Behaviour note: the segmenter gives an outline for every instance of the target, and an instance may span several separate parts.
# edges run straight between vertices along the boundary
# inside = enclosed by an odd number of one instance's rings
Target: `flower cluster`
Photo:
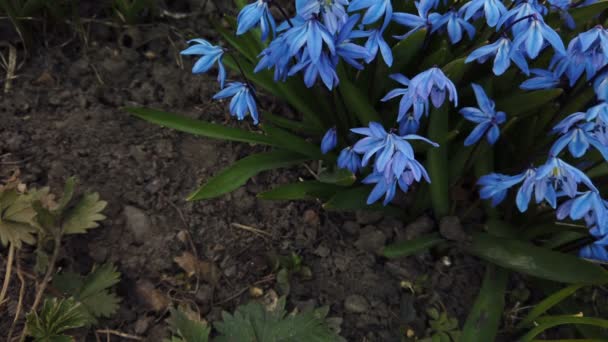
[[[321,84],[331,91],[339,86],[347,66],[356,73],[375,61],[374,70],[391,70],[390,78],[400,85],[387,93],[381,100],[388,109],[393,99],[399,100],[394,127],[388,129],[378,122],[372,122],[366,127],[352,128],[349,135],[343,122],[327,131],[321,141],[321,152],[325,154],[342,144],[336,166],[362,176],[362,183],[374,185],[366,203],[374,203],[383,198],[384,205],[390,204],[398,190],[406,192],[417,182],[431,182],[429,174],[414,152],[411,140],[419,140],[435,147],[439,145],[418,134],[433,109],[449,104],[458,108],[459,93],[455,85],[440,67],[421,68],[417,74],[389,68],[395,63],[392,46],[420,31],[427,32],[421,48],[427,52],[432,38],[443,34],[444,46],[460,44],[452,57],[482,64],[492,60],[492,74],[501,76],[514,66],[510,77],[528,78],[518,86],[524,90],[563,88],[570,90],[572,97],[580,96],[586,82],[591,83],[595,98],[592,106],[566,116],[556,115],[547,125],[556,139],[531,152],[535,157],[547,149],[546,160],[515,174],[492,173],[479,178],[480,197],[498,205],[506,199],[510,189],[516,189],[515,202],[519,211],[526,212],[532,202],[555,209],[558,220],[584,220],[597,241],[581,249],[580,256],[608,261],[608,203],[586,173],[591,167],[608,160],[608,30],[598,25],[577,35],[564,34],[563,30],[576,28],[570,9],[591,4],[596,0],[577,2],[561,0],[514,0],[507,5],[501,0],[481,0],[457,1],[448,6],[440,0],[419,0],[414,2],[415,13],[400,12],[391,0],[295,0],[295,16],[289,18],[284,10],[273,0],[257,0],[242,9],[237,18],[237,36],[258,28],[266,45],[259,55],[253,72],[272,70],[276,82],[299,76],[308,88]],[[202,56],[193,66],[193,73],[207,72],[217,64],[221,91],[213,98],[220,99],[230,98],[230,113],[241,120],[249,115],[257,125],[259,118],[256,91],[241,71],[244,81],[225,84],[227,77],[223,59],[232,57],[230,51],[200,38],[181,54]],[[479,79],[478,83],[469,83],[478,106],[460,107],[461,125],[467,121],[475,124],[462,143],[466,146],[485,144],[494,145],[499,139],[508,115],[490,97],[495,87],[485,79]],[[560,17],[562,22],[561,30],[551,27]],[[282,13],[281,23],[272,13]],[[538,68],[550,59],[547,69]],[[466,102],[469,98],[465,90],[462,97]],[[391,38],[386,32],[398,32]],[[567,42],[561,37],[573,37]]]

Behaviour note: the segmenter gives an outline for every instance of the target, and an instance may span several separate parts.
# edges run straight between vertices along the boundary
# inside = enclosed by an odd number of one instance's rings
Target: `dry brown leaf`
[[[157,289],[156,289],[152,283],[146,280],[141,280],[136,283],[136,288],[135,290],[139,300],[150,309],[154,311],[159,312],[164,311],[171,304],[170,300],[167,296]]]
[[[182,255],[174,258],[174,262],[178,264],[179,267],[183,269],[188,277],[196,276],[205,281],[213,285],[217,284],[219,280],[220,274],[219,270],[216,265],[212,262],[208,261],[203,261],[199,260],[196,256],[191,253],[186,251],[182,253]]]

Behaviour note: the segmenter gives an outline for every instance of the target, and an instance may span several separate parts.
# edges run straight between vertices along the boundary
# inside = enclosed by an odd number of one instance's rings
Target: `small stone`
[[[455,216],[446,216],[441,219],[440,224],[440,232],[442,236],[449,240],[463,242],[469,240],[469,237],[464,230],[459,218]]]
[[[354,236],[358,235],[360,230],[360,225],[356,222],[352,221],[348,221],[343,224],[342,229],[348,233],[349,234]]]
[[[435,225],[433,221],[427,216],[421,216],[413,222],[409,224],[405,227],[405,237],[407,240],[411,240],[431,232]]]
[[[365,225],[374,223],[378,222],[383,218],[383,214],[381,212],[375,211],[357,211],[356,214],[356,218],[358,223],[362,225]]]
[[[310,209],[309,209],[304,212],[303,217],[303,221],[307,224],[311,226],[319,226],[320,224],[320,220],[319,216],[314,210]]]
[[[152,321],[152,317],[142,317],[137,320],[134,325],[134,330],[137,335],[141,335],[143,334],[149,329],[151,321]]]
[[[330,255],[331,252],[329,248],[325,246],[321,245],[314,251],[314,254],[322,258],[324,258]]]
[[[369,305],[368,300],[363,297],[359,295],[351,295],[346,298],[344,302],[344,306],[347,312],[354,313],[362,313],[367,311],[369,307]]]
[[[362,250],[370,252],[376,252],[380,250],[385,246],[386,242],[386,235],[381,231],[372,226],[367,226],[361,234],[359,238],[355,243],[356,247]]]
[[[108,254],[108,249],[107,247],[97,243],[90,243],[88,247],[88,251],[89,255],[94,261],[98,263],[102,263],[106,261]]]
[[[150,220],[148,216],[141,210],[135,207],[131,206],[125,206],[123,212],[126,219],[126,225],[128,229],[133,233],[134,239],[136,243],[144,243],[149,236],[152,229]]]

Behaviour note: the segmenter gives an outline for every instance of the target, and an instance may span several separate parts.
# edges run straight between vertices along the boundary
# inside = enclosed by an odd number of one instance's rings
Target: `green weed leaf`
[[[81,308],[81,304],[71,298],[67,299],[62,299],[52,298],[45,301],[39,313],[33,312],[27,315],[26,329],[29,336],[33,337],[36,342],[53,342],[74,341],[72,337],[62,334],[68,330],[82,327],[89,323]]]
[[[99,226],[98,221],[105,219],[105,216],[100,213],[107,206],[107,202],[99,199],[99,193],[91,193],[89,194],[85,194],[74,207],[68,210],[63,221],[63,234],[80,234],[85,233],[90,229],[95,228]]]
[[[23,243],[30,244],[34,244],[36,240],[33,234],[38,231],[35,222],[36,212],[33,207],[31,197],[20,193],[13,189],[8,189],[0,192],[0,240],[5,247],[9,243],[19,250]]]
[[[211,329],[205,322],[192,320],[180,309],[171,308],[170,311],[171,315],[168,321],[169,326],[173,334],[179,336],[179,340],[174,336],[172,341],[178,340],[184,342],[207,342],[211,331]]]
[[[383,249],[383,255],[388,258],[399,258],[408,256],[416,254],[433,247],[445,241],[439,234],[432,234],[424,236],[412,240],[404,241],[395,243],[391,245],[387,246]]]
[[[296,183],[283,185],[277,187],[271,190],[258,194],[259,198],[267,200],[298,200],[311,198],[327,199],[344,187],[324,183],[317,181],[305,181]]]
[[[516,329],[522,329],[526,327],[531,325],[536,319],[545,313],[553,307],[572,295],[578,290],[584,286],[579,284],[575,284],[564,288],[554,293],[537,304],[533,308],[524,319],[521,320],[516,327]]]
[[[309,158],[292,152],[280,151],[275,151],[271,152],[251,155],[238,161],[212,178],[195,192],[188,197],[188,200],[198,200],[214,198],[237,189],[246,183],[248,179],[263,171],[286,167],[307,161]]]

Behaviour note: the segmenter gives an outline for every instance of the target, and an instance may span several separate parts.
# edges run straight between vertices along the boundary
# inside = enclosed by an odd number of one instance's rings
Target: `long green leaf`
[[[358,186],[360,187],[348,188],[346,190],[340,191],[330,199],[330,200],[323,204],[323,208],[330,210],[360,210],[381,211],[388,215],[395,216],[403,216],[403,211],[394,207],[388,206],[385,207],[378,203],[368,205],[366,201],[372,188],[371,186]]]
[[[248,179],[263,171],[290,166],[296,164],[309,160],[309,158],[292,152],[280,151],[275,151],[271,152],[251,155],[238,161],[214,177],[187,198],[190,200],[198,200],[214,198],[237,189],[246,183]]]
[[[524,319],[523,319],[517,324],[516,329],[522,329],[526,327],[531,325],[536,319],[545,313],[553,307],[561,302],[565,299],[572,295],[578,290],[584,286],[580,284],[575,284],[564,288],[556,292],[539,303],[533,307],[533,308]]]
[[[554,327],[567,324],[580,325],[588,325],[606,329],[608,329],[608,320],[590,317],[581,317],[565,315],[563,316],[547,316],[536,319],[539,325],[530,330],[530,331],[521,337],[518,341],[523,342],[528,342],[533,340],[537,336],[543,332]]]
[[[412,240],[399,242],[389,245],[384,248],[382,253],[385,257],[390,258],[399,258],[408,256],[413,255],[428,249],[446,241],[437,233],[416,238]]]
[[[461,341],[495,341],[503,312],[505,303],[505,295],[508,278],[508,271],[502,268],[489,264],[488,263],[481,289],[476,299],[472,309],[464,325],[461,337]]]
[[[304,181],[304,182],[282,185],[268,191],[258,194],[259,198],[267,200],[298,200],[310,198],[314,198],[327,199],[343,188],[341,186],[324,183],[317,181]]]
[[[343,67],[339,66],[338,69],[338,73],[340,77],[340,82],[338,89],[344,100],[346,106],[349,112],[357,117],[362,125],[368,125],[369,121],[381,122],[381,118],[372,104],[369,103],[368,98],[364,93],[351,82],[345,72]]]
[[[428,132],[428,136],[430,140],[437,142],[441,145],[436,148],[431,148],[427,153],[427,166],[429,175],[431,179],[430,189],[432,206],[437,218],[440,218],[449,214],[449,183],[448,146],[446,139],[449,127],[449,117],[448,119],[449,108],[449,104],[444,104],[441,108],[431,110]]]
[[[171,113],[153,109],[143,108],[126,108],[127,111],[136,116],[147,121],[183,132],[189,133],[214,139],[227,140],[257,144],[273,145],[273,143],[269,138],[261,134],[250,132],[235,128],[227,127],[223,125],[213,124]]]
[[[471,244],[465,248],[470,253],[497,265],[536,277],[566,283],[599,284],[608,283],[608,272],[599,266],[581,259],[573,255],[561,253],[539,247],[527,242],[494,237],[486,233],[475,233]]]
[[[549,89],[547,90],[542,90],[523,92],[518,92],[511,96],[501,99],[496,99],[496,108],[507,113],[511,117],[519,116],[526,113],[539,108],[544,105],[552,101],[563,93],[563,89]]]
[[[282,129],[265,124],[267,125],[262,125],[262,129],[267,133],[268,137],[275,143],[282,148],[308,156],[314,159],[325,159],[335,161],[336,156],[333,154],[324,155],[322,154],[319,146],[311,143],[300,137]]]

